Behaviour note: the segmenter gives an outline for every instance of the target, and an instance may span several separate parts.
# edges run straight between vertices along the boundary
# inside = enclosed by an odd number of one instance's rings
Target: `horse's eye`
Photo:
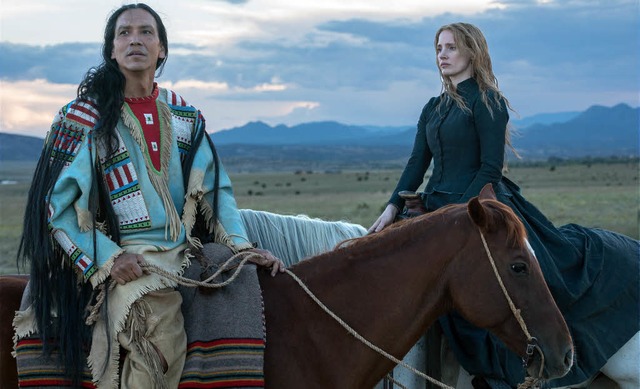
[[[511,265],[511,270],[515,273],[519,275],[529,274],[528,273],[528,268],[526,264],[524,263],[516,263]]]

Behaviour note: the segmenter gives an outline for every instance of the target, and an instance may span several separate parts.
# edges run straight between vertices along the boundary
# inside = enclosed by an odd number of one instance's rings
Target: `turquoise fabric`
[[[92,177],[88,172],[96,155],[101,155],[91,137],[93,127],[98,120],[97,109],[88,103],[73,102],[54,121],[49,140],[72,145],[66,153],[68,162],[62,170],[49,197],[50,205],[49,226],[58,243],[70,258],[74,258],[74,263],[94,285],[102,281],[106,275],[95,277],[105,265],[126,250],[128,245],[138,245],[142,242],[158,251],[168,251],[183,245],[187,240],[185,226],[181,223],[175,240],[167,237],[167,226],[168,212],[160,195],[153,186],[150,176],[157,173],[148,171],[145,163],[146,153],[139,147],[127,126],[120,119],[117,129],[122,144],[116,157],[101,162],[104,176],[110,189],[110,197],[120,224],[121,244],[117,244],[101,231],[96,234],[99,250],[94,250],[98,257],[94,258],[92,230],[81,226],[82,215],[90,215],[89,198],[91,193]],[[212,208],[215,178],[215,165],[218,164],[218,177],[219,182],[217,215],[219,224],[212,227],[234,251],[251,247],[233,195],[232,184],[221,162],[215,160],[210,142],[200,142],[195,150],[191,150],[191,136],[197,131],[205,131],[204,119],[194,106],[176,106],[169,104],[171,116],[170,123],[172,128],[171,151],[167,187],[177,214],[183,217],[184,208],[187,195],[196,195],[186,192],[183,177],[182,154],[191,152],[195,153],[189,173],[196,181],[196,186],[208,207]],[[161,88],[158,98],[167,104],[174,92]],[[67,140],[71,129],[78,133],[76,141],[72,143]],[[125,218],[131,221],[123,228]],[[91,117],[83,112],[92,112]]]

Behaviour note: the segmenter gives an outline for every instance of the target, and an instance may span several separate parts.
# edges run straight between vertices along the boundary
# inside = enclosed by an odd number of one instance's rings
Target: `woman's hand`
[[[267,267],[271,269],[271,275],[274,276],[279,272],[284,272],[285,266],[283,262],[272,254],[270,251],[264,249],[255,248],[246,250],[246,252],[250,252],[258,255],[252,255],[249,261],[258,265]]]
[[[146,273],[140,266],[144,261],[143,256],[139,254],[123,253],[115,259],[110,272],[111,278],[121,285],[125,284],[128,282],[136,280]]]
[[[368,233],[379,232],[387,226],[393,223],[398,213],[398,208],[392,204],[388,204],[383,212],[374,223],[368,230]]]

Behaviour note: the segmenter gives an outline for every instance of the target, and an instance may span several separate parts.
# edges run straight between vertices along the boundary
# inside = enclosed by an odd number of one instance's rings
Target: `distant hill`
[[[518,129],[522,129],[530,126],[536,124],[549,125],[547,124],[563,123],[571,120],[583,113],[579,111],[571,111],[569,112],[547,113],[538,114],[522,118],[518,118],[516,114],[511,114],[511,121],[514,126]]]
[[[567,122],[550,124],[534,124],[521,130],[521,134],[513,138],[512,142],[516,149],[521,150],[524,157],[535,158],[546,158],[551,156],[572,158],[588,156],[597,157],[603,157],[615,155],[622,156],[638,156],[640,143],[639,135],[640,127],[640,108],[633,108],[625,104],[620,104],[613,107],[593,106]]]
[[[517,132],[512,138],[513,145],[524,158],[545,159],[550,157],[571,158],[581,157],[638,156],[640,108],[633,108],[625,104],[620,104],[612,107],[594,106],[583,112],[570,112],[538,115],[514,121]],[[218,146],[244,145],[279,146],[290,145],[305,146],[330,146],[335,145],[376,148],[388,146],[399,147],[399,151],[408,155],[406,148],[411,148],[415,135],[415,126],[380,127],[364,126],[349,126],[335,122],[307,123],[290,127],[283,125],[272,127],[262,122],[251,122],[243,126],[214,133],[211,137]],[[532,123],[526,126],[522,123]]]
[[[365,136],[376,134],[377,131],[367,129],[363,127],[347,125],[333,121],[304,123],[290,127],[283,125],[272,127],[265,123],[259,121],[247,123],[243,126],[216,132],[212,134],[212,138],[216,144],[243,144],[266,145],[281,145],[320,144],[329,145],[338,144]]]
[[[389,166],[403,166],[409,156],[415,135],[415,125],[399,126],[353,126],[331,121],[298,124],[294,126],[278,125],[274,127],[262,122],[250,122],[242,126],[210,134],[227,168],[245,170],[273,170],[285,167],[289,169],[337,169],[350,167],[375,168]],[[593,106],[581,113],[572,112],[536,115],[515,122],[519,132],[512,137],[512,143],[525,160],[544,160],[552,157],[565,158],[627,156],[639,157],[640,108],[632,108],[624,103],[611,107]],[[44,141],[39,138],[0,133],[0,161],[11,160],[36,160]],[[523,128],[518,123],[532,123]]]
[[[0,133],[0,161],[32,161],[37,160],[40,154],[44,141],[42,138],[4,133]]]

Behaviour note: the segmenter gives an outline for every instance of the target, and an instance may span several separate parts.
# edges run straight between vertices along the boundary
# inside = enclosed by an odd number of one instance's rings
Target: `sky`
[[[462,21],[477,25],[486,36],[499,86],[516,110],[512,117],[523,118],[537,114],[587,110],[592,105],[612,106],[623,102],[636,108],[640,103],[640,6],[637,0],[322,0],[147,0],[148,4],[162,16],[169,34],[169,55],[166,67],[157,80],[161,86],[172,88],[204,113],[209,133],[242,125],[252,121],[290,125],[320,121],[336,121],[352,125],[385,126],[414,126],[427,99],[442,92],[433,45],[435,31],[443,24]],[[44,137],[57,110],[75,97],[77,85],[89,68],[99,64],[104,25],[110,13],[126,2],[73,0],[0,0],[0,132]]]

